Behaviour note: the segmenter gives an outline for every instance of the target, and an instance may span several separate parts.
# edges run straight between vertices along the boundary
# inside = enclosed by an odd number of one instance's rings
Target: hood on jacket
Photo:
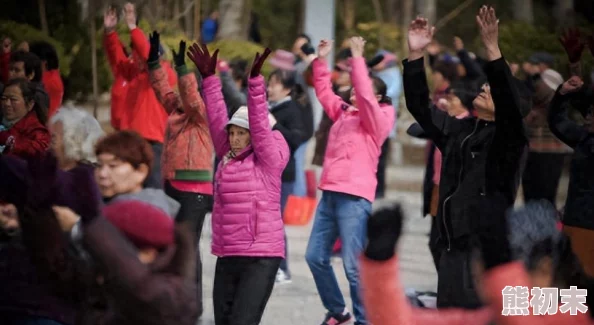
[[[146,188],[136,193],[131,193],[118,195],[111,200],[109,204],[122,201],[135,200],[144,202],[154,206],[160,209],[166,213],[172,218],[175,219],[180,208],[180,204],[176,201],[170,197],[166,195],[164,191],[159,189]]]

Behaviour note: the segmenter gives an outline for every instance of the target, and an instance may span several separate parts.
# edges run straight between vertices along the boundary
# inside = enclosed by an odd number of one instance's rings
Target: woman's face
[[[237,154],[242,150],[248,146],[251,140],[249,130],[235,125],[230,125],[228,131],[229,141],[232,151]]]
[[[352,86],[351,85],[350,73],[347,71],[340,71],[336,80],[335,81],[336,85],[340,87]]]
[[[131,164],[121,160],[111,153],[102,153],[97,157],[98,164],[95,170],[95,178],[103,197],[108,198],[121,194],[134,193],[142,190],[142,185],[148,174],[148,166],[141,164],[136,170]]]
[[[10,122],[19,120],[25,116],[34,107],[34,102],[32,101],[27,102],[24,97],[18,84],[5,88],[1,98],[1,102],[2,114],[5,119]]]
[[[268,98],[269,101],[273,102],[277,102],[283,99],[289,95],[291,91],[290,89],[285,89],[284,87],[278,78],[274,75],[269,79],[267,90]]]

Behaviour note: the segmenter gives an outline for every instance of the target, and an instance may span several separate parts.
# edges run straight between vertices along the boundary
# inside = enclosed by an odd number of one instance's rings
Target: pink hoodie
[[[272,131],[269,123],[264,78],[260,76],[249,79],[248,98],[248,114],[251,144],[224,164],[224,158],[230,150],[226,125],[228,121],[227,111],[222,93],[220,80],[215,75],[204,79],[204,99],[206,106],[210,132],[217,158],[222,159],[215,176],[214,205],[212,217],[212,253],[217,256],[244,256],[285,257],[284,227],[280,207],[281,175],[290,157],[288,145],[279,131]]]
[[[349,194],[364,198],[373,203],[377,183],[376,172],[382,144],[387,138],[395,122],[395,110],[391,105],[379,104],[373,91],[372,83],[368,75],[368,71],[364,57],[352,58],[351,65],[351,79],[355,92],[357,108],[353,107],[346,103],[332,91],[331,75],[325,60],[319,58],[313,61],[313,75],[316,94],[325,111],[334,123],[331,127],[324,162],[321,180],[319,188],[326,191],[332,191]]]

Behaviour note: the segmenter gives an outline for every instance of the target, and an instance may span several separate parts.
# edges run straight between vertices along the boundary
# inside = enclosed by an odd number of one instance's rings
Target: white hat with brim
[[[249,130],[249,122],[248,111],[247,106],[241,106],[233,115],[226,125],[226,129],[227,128],[231,125],[235,125]]]

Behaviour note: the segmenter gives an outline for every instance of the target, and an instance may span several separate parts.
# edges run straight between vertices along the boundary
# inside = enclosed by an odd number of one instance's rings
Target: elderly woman
[[[23,78],[9,80],[5,86],[0,99],[2,120],[0,126],[0,153],[12,155],[24,158],[29,158],[44,152],[48,149],[50,141],[50,135],[48,130],[44,126],[47,120],[47,116],[44,110],[34,101],[35,91],[34,86],[27,80]]]
[[[95,144],[105,134],[97,120],[87,112],[71,106],[64,106],[49,120],[48,127],[51,134],[51,148],[56,156],[59,168],[66,171],[70,170],[80,164],[93,164],[97,161],[94,150]]]
[[[257,53],[248,84],[248,106],[238,109],[229,120],[222,94],[220,80],[214,75],[218,51],[211,57],[205,45],[200,48],[194,43],[189,54],[204,78],[204,93],[210,132],[214,144],[217,157],[221,160],[215,178],[215,199],[212,220],[212,253],[217,256],[213,294],[215,324],[259,324],[274,285],[277,271],[285,252],[284,234],[280,206],[281,175],[290,157],[289,148],[281,133],[271,129],[275,122],[268,111],[264,78],[260,74],[261,67],[269,53],[269,49],[261,56]]]

